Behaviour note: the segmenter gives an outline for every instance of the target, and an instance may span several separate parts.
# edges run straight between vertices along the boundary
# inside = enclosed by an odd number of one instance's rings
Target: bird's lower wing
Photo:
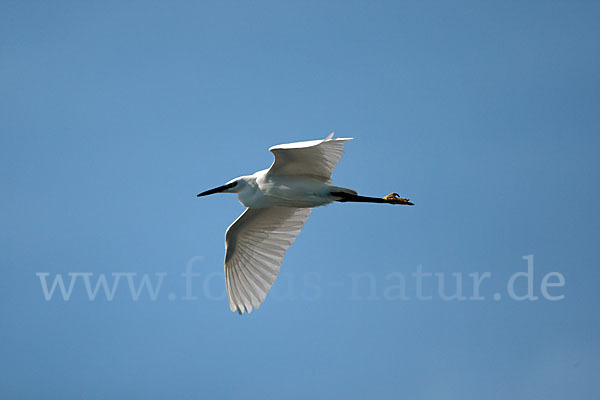
[[[278,176],[306,176],[324,182],[329,182],[334,169],[342,156],[344,151],[344,143],[352,139],[350,138],[333,138],[333,133],[325,139],[285,144],[274,146],[269,149],[274,155],[275,159],[268,172],[269,175]]]
[[[225,275],[228,296],[231,310],[241,312],[251,312],[253,308],[258,308],[265,299],[279,272],[285,253],[295,241],[312,210],[308,208],[272,207],[268,208],[249,208],[227,229],[226,238]]]

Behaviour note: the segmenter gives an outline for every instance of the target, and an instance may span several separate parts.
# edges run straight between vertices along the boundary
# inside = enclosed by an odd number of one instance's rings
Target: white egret
[[[355,190],[332,185],[331,175],[343,153],[343,145],[352,138],[333,138],[333,133],[324,139],[277,145],[268,149],[274,154],[275,160],[269,169],[259,171],[251,175],[238,177],[221,186],[199,193],[198,197],[219,193],[237,193],[239,201],[247,208],[226,230],[225,280],[231,311],[250,312],[264,301],[279,272],[285,252],[295,241],[313,208],[335,202],[364,202],[411,205],[414,204],[394,193],[382,198],[359,196]]]

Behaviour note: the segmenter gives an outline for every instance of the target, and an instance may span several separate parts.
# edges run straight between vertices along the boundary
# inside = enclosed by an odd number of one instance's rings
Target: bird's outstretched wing
[[[275,160],[266,174],[276,176],[309,176],[319,181],[326,183],[330,183],[332,173],[343,154],[343,150],[344,142],[351,140],[353,138],[333,138],[333,132],[325,139],[277,145],[268,149],[274,154]]]
[[[227,229],[226,238],[225,275],[228,296],[231,310],[241,312],[251,312],[253,308],[259,308],[275,280],[279,271],[285,253],[294,242],[311,213],[311,208],[271,207],[269,208],[249,208]]]

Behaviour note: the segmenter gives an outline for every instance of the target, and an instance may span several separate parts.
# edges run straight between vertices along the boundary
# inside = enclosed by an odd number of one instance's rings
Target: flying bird
[[[239,201],[247,208],[226,230],[225,278],[230,308],[240,314],[259,308],[278,275],[285,253],[295,241],[313,208],[336,202],[358,202],[413,205],[410,201],[394,193],[381,198],[361,196],[354,190],[333,185],[331,181],[331,175],[343,154],[344,143],[353,138],[334,138],[332,133],[324,139],[277,145],[269,148],[275,159],[270,168],[233,179],[221,186],[199,193],[198,197],[219,193],[237,193]]]

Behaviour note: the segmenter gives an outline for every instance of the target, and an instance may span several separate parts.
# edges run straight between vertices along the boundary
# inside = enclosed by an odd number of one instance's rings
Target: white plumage
[[[200,193],[198,197],[216,193],[237,193],[240,202],[248,208],[227,228],[226,236],[225,277],[231,311],[250,312],[264,301],[279,272],[285,253],[294,242],[311,213],[313,207],[324,205],[336,201],[347,201],[404,204],[412,205],[408,200],[396,197],[384,199],[360,196],[353,190],[331,185],[331,175],[343,153],[343,145],[352,138],[333,138],[333,132],[325,139],[278,145],[269,149],[276,158],[269,169],[256,172],[252,175],[236,178],[222,186]]]
[[[333,138],[333,132],[328,137],[323,140],[317,140],[285,144],[273,146],[268,150],[274,154],[275,159],[267,174],[273,176],[288,176],[311,177],[318,181],[325,183],[330,183],[332,174],[344,152],[344,143],[353,138]]]
[[[225,277],[231,310],[245,311],[249,312],[260,306],[278,275],[285,253],[295,241],[312,210],[308,208],[277,207],[267,208],[249,208],[228,228],[226,235]]]

